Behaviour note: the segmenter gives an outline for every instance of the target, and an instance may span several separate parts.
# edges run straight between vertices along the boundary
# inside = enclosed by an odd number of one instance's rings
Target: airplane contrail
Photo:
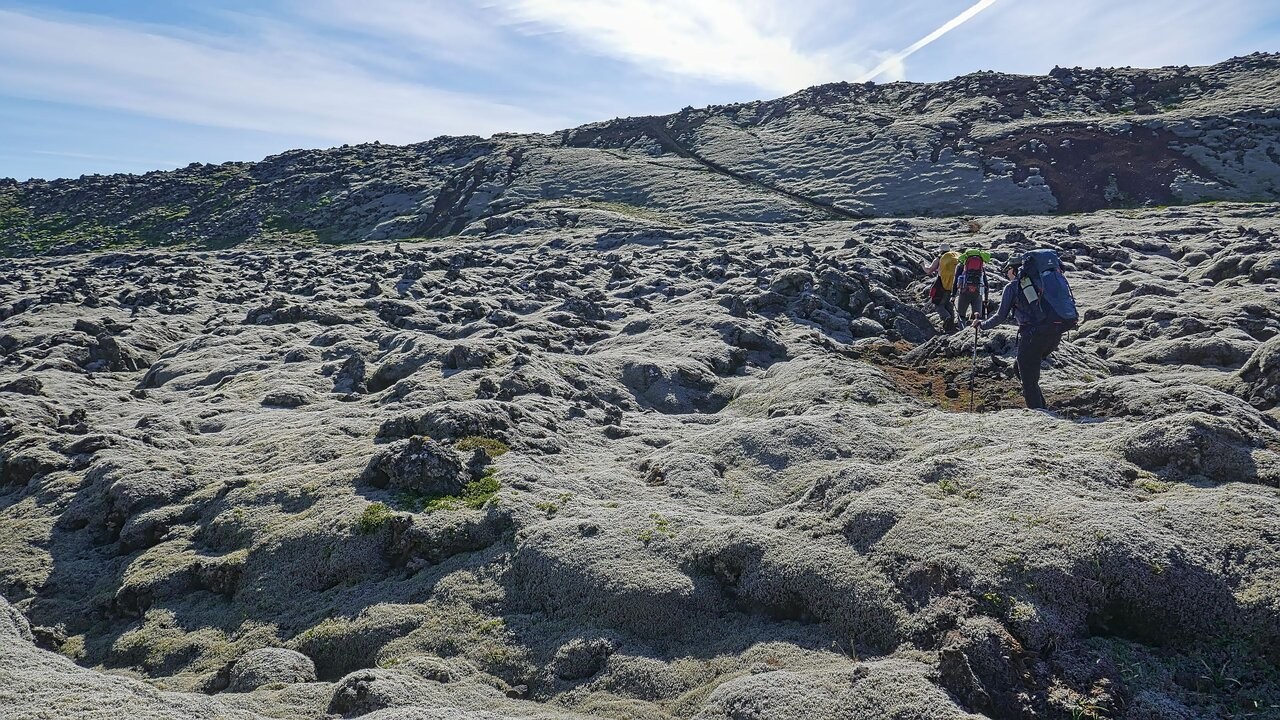
[[[997,2],[999,0],[980,0],[972,6],[921,39],[904,49],[886,59],[873,69],[860,77],[858,82],[870,81],[904,59],[913,54],[974,17]]]

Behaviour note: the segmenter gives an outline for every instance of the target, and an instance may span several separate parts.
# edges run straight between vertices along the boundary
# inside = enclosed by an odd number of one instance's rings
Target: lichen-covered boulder
[[[607,638],[574,638],[560,647],[557,651],[551,663],[551,668],[557,677],[568,680],[587,678],[597,673],[603,668],[609,657],[617,648],[617,642]]]
[[[1276,336],[1257,348],[1245,363],[1239,372],[1239,382],[1236,389],[1238,395],[1260,409],[1268,409],[1280,404],[1280,336]]]
[[[282,648],[263,648],[246,653],[231,667],[230,680],[227,690],[231,692],[249,692],[265,685],[281,683],[288,684],[311,682],[316,681],[316,670],[313,661],[302,653]]]
[[[463,459],[453,448],[443,443],[421,436],[416,436],[390,444],[371,459],[363,474],[364,480],[375,487],[394,488],[414,491],[429,495],[451,495],[460,492],[467,478]]]
[[[1126,459],[1143,468],[1185,478],[1201,476],[1215,482],[1260,482],[1273,485],[1280,481],[1276,453],[1255,446],[1255,439],[1229,419],[1198,412],[1178,414],[1145,423],[1125,438],[1123,449]]]

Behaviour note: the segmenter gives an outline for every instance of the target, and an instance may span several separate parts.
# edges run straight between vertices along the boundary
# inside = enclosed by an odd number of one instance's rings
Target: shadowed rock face
[[[1046,125],[1013,132],[997,140],[979,143],[987,168],[1006,163],[1014,163],[1012,178],[1017,183],[1035,183],[1039,177],[1054,195],[1059,212],[1083,212],[1120,205],[1170,205],[1182,201],[1176,190],[1180,178],[1207,177],[1211,174],[1179,147],[1182,143],[1175,134],[1162,128],[1130,127],[1118,131],[1074,124]]]
[[[0,279],[0,702],[23,718],[56,706],[67,718],[166,717],[796,718],[1228,717],[1280,704],[1275,652],[1280,643],[1280,426],[1275,393],[1280,306],[1276,204],[1219,205],[1052,216],[717,223],[677,227],[604,209],[521,209],[494,216],[447,240],[303,250],[146,251],[16,260]],[[1058,415],[1023,411],[1011,373],[1015,330],[975,334],[942,335],[922,307],[922,268],[942,242],[986,245],[999,260],[1034,246],[1058,248],[1084,318],[1044,367],[1044,389]]]
[[[1279,56],[1257,54],[1206,67],[1108,70],[1056,69],[1044,78],[980,72],[943,83],[835,84],[814,87],[777,100],[693,109],[670,115],[620,119],[544,135],[441,138],[408,146],[366,145],[291,151],[254,163],[196,164],[176,171],[25,182],[0,181],[0,254],[14,255],[144,246],[221,248],[245,242],[348,242],[443,236],[529,223],[513,209],[559,208],[537,222],[557,227],[572,225],[582,208],[602,208],[636,218],[680,225],[729,220],[770,222],[924,215],[1071,212],[1221,200],[1260,201],[1280,199],[1280,132],[1277,128],[1275,88],[1280,81]]]

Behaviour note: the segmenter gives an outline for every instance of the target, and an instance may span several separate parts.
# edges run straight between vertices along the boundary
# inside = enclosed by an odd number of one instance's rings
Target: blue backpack
[[[1075,328],[1078,323],[1078,314],[1074,297],[1062,271],[1061,262],[1056,252],[1050,249],[1041,249],[1025,252],[1018,280],[1021,293],[1029,308],[1034,324],[1056,324],[1067,330]]]

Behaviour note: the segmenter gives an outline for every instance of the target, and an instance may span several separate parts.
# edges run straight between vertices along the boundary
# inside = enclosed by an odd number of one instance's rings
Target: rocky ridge
[[[526,208],[476,220],[450,239],[306,249],[120,252],[15,260],[0,285],[0,684],[0,704],[24,717],[149,717],[448,718],[1128,718],[1266,717],[1280,707],[1280,550],[1274,521],[1280,508],[1280,247],[1275,204],[1220,204],[1070,216],[738,222],[682,227],[606,209]],[[921,267],[940,242],[991,246],[999,259],[1036,245],[1062,252],[1085,319],[1052,358],[1044,383],[1058,416],[1019,410],[1011,378],[1012,327],[978,337],[977,413],[965,414],[974,335],[941,335],[921,309]]]
[[[673,115],[620,119],[549,134],[448,137],[401,147],[377,144],[291,151],[255,163],[197,164],[173,172],[85,177],[73,180],[0,181],[0,254],[21,255],[117,247],[226,247],[244,243],[339,243],[452,235],[482,219],[486,230],[524,221],[519,209],[602,209],[679,228],[724,221],[771,222],[928,215],[1073,212],[1218,200],[1261,201],[1280,199],[1280,121],[1274,100],[1280,80],[1280,55],[1257,54],[1206,67],[1146,69],[1056,69],[1044,78],[980,72],[942,83],[836,84],[814,87],[781,99],[682,111]]]

